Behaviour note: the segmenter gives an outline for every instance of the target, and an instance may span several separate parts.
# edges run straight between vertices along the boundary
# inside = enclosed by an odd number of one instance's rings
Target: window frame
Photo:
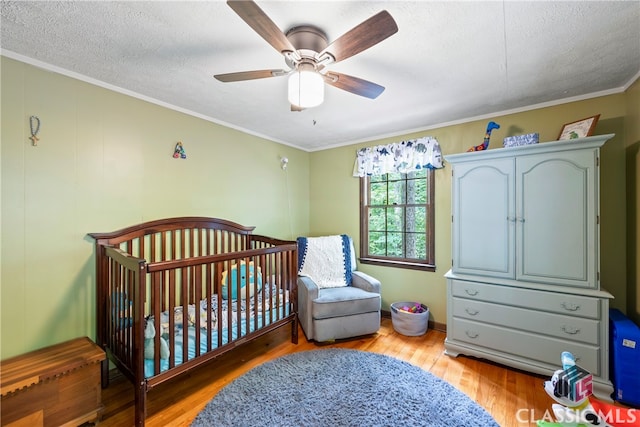
[[[371,181],[369,176],[360,177],[360,254],[359,261],[364,264],[376,265],[435,272],[435,197],[435,174],[433,169],[426,169],[427,173],[425,178],[427,181],[427,197],[428,203],[419,205],[425,207],[425,234],[427,255],[427,259],[423,260],[418,260],[409,258],[369,255],[369,230],[368,211],[370,207],[368,203],[370,195]],[[405,204],[401,205],[396,204],[376,205],[376,208],[385,207],[401,206],[406,208],[409,205]],[[406,234],[406,224],[402,232]],[[405,181],[407,174],[403,174]]]

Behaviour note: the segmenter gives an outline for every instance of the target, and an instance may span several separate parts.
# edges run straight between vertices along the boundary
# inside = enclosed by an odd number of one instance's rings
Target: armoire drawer
[[[479,322],[490,323],[496,325],[555,337],[595,345],[600,345],[599,328],[599,321],[585,318],[550,313],[510,306],[494,304],[470,299],[453,297],[453,317],[463,318]]]
[[[551,292],[538,290],[512,287],[457,280],[450,280],[452,296],[457,297],[508,305],[543,311],[595,319],[600,319],[599,299],[576,295]]]
[[[577,364],[596,376],[602,375],[599,364],[600,356],[600,347],[580,343],[563,339],[558,339],[526,332],[513,330],[503,327],[486,324],[458,318],[454,318],[452,327],[447,330],[451,339],[484,347],[493,351],[508,353],[518,358],[536,360],[551,365],[558,365],[559,355],[564,351],[570,351],[576,358]]]

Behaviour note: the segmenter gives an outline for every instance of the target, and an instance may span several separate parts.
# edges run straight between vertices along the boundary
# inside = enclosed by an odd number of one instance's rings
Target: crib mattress
[[[273,286],[265,288],[264,299],[261,291],[250,299],[234,300],[218,299],[218,295],[213,295],[209,305],[206,299],[195,305],[189,305],[185,311],[183,307],[175,307],[174,312],[174,344],[170,351],[175,357],[175,366],[181,365],[184,361],[184,354],[185,340],[187,349],[187,361],[196,358],[196,334],[200,335],[199,347],[200,355],[241,338],[254,331],[265,327],[285,317],[290,314],[289,294]],[[161,313],[159,330],[162,336],[170,343],[169,318],[171,314],[165,311]],[[145,359],[145,378],[155,376],[154,359]],[[169,369],[169,359],[160,359],[160,373]],[[206,313],[210,309],[213,316],[212,327],[207,329]],[[184,329],[183,316],[185,312],[188,317],[188,327]],[[198,314],[201,318],[198,329],[195,318]],[[221,312],[218,318],[218,301],[221,305]],[[229,325],[229,314],[231,310],[231,325]],[[156,322],[152,315],[148,320]],[[221,328],[221,335],[217,330]],[[240,321],[238,326],[238,317]]]

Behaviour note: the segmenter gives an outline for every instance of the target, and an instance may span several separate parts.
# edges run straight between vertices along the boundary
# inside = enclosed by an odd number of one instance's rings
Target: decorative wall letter
[[[173,156],[175,158],[180,158],[185,159],[187,158],[186,153],[183,147],[182,142],[178,142],[175,147],[175,148]]]

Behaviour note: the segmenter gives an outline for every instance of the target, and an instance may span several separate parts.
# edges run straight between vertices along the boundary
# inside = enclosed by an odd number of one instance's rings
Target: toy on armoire
[[[487,126],[487,127],[483,143],[472,147],[467,150],[468,152],[479,151],[487,150],[489,145],[490,141],[491,132],[496,129],[500,129],[500,125],[493,121],[490,121]]]
[[[577,365],[574,356],[569,352],[564,351],[561,356],[563,369],[555,371],[550,380],[544,382],[544,388],[548,395],[556,401],[552,406],[553,415],[557,418],[555,422],[545,419],[537,421],[537,427],[580,427],[597,426],[606,427],[631,426],[640,427],[640,410],[613,405],[596,399],[593,395],[593,378],[590,373]]]

